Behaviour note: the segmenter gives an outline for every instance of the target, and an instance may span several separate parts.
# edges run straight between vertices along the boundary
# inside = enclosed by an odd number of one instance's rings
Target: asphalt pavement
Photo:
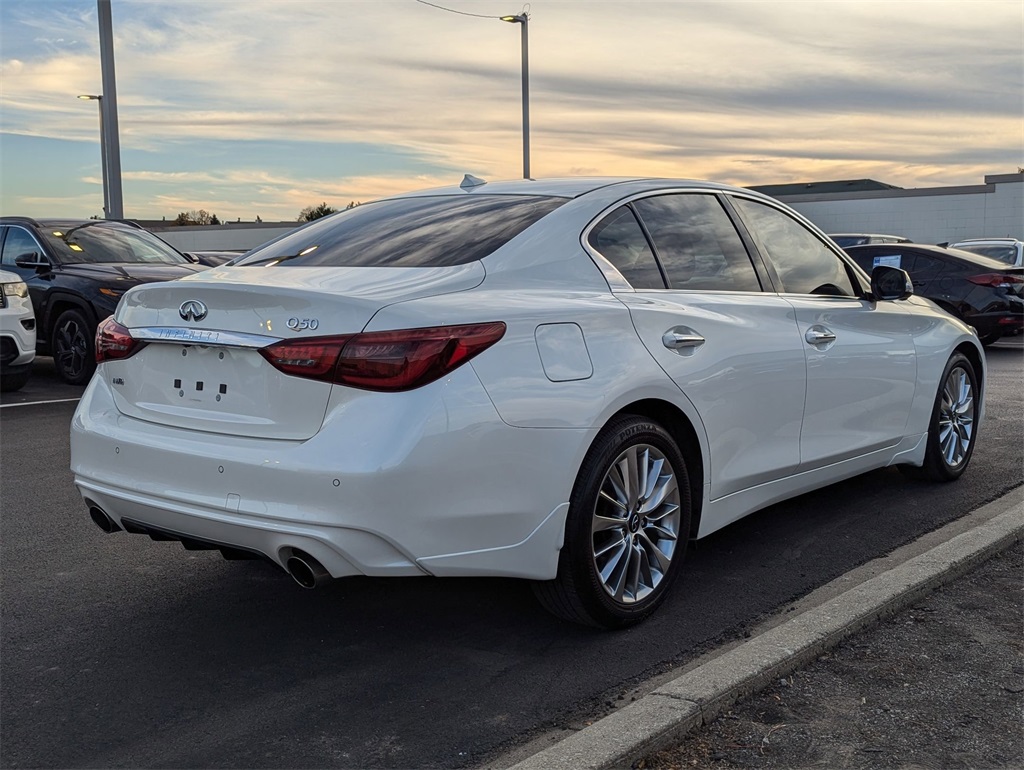
[[[68,425],[80,390],[54,384],[44,373],[14,399],[4,393],[0,411],[0,767],[340,767],[405,768],[508,767],[647,696],[702,661],[758,637],[770,620],[808,611],[826,598],[836,598],[852,574],[912,560],[940,543],[926,540],[951,523],[969,529],[970,515],[1024,483],[1024,365],[1018,345],[989,350],[988,418],[971,467],[961,480],[948,486],[908,481],[893,469],[877,471],[763,510],[695,544],[690,551],[679,588],[655,616],[636,628],[610,634],[558,622],[538,608],[526,583],[511,580],[349,579],[307,593],[264,563],[235,563],[124,533],[104,535],[90,521],[68,473]]]
[[[987,767],[1014,770],[1024,766],[1024,739],[1020,719],[1024,704],[1023,573],[1024,489],[1018,489],[922,539],[920,554],[908,548],[855,570],[767,620],[747,641],[715,651],[631,704],[515,764],[513,770],[571,770],[617,768],[752,767],[779,768],[830,767]],[[933,597],[931,592],[951,582],[953,586]]]

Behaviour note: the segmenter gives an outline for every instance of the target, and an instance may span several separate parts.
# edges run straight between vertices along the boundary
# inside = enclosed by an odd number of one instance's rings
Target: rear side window
[[[671,287],[683,290],[760,292],[761,286],[752,263],[739,235],[718,199],[707,194],[670,194],[640,199],[634,202],[637,212],[646,226]]]
[[[633,212],[629,207],[623,206],[608,215],[592,229],[588,237],[588,244],[606,259],[613,264],[634,289],[662,289],[666,288],[662,275],[649,244]]]
[[[481,260],[565,202],[564,198],[533,196],[482,196],[474,195],[403,198],[365,204],[316,221],[257,250],[236,264],[240,266],[285,263],[290,266],[438,267],[459,265]]]

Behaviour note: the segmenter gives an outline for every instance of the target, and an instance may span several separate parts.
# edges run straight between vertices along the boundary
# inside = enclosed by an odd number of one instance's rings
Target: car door
[[[805,389],[805,365],[791,306],[772,291],[762,291],[762,282],[741,238],[717,195],[705,193],[680,192],[637,198],[607,215],[588,232],[587,245],[614,265],[633,289],[617,291],[617,297],[629,308],[635,328],[647,349],[699,412],[710,445],[710,495],[712,500],[792,473],[799,465],[799,436]]]
[[[764,201],[732,195],[731,200],[769,266],[785,300],[794,308],[803,348],[807,375],[807,391],[800,442],[801,470],[809,470],[896,445],[903,438],[916,386],[917,364],[909,314],[899,302],[875,302],[865,297],[844,260],[802,221]]]

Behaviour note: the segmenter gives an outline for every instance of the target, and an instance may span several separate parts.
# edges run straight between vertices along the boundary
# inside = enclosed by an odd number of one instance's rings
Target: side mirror
[[[40,256],[38,252],[28,252],[17,256],[14,261],[17,266],[25,268],[44,269],[50,269],[51,266],[48,260]]]
[[[191,263],[196,264],[201,264],[201,261],[198,256],[192,253],[188,252],[181,252],[184,257]]]
[[[873,297],[877,300],[899,300],[909,298],[913,293],[913,284],[907,272],[901,269],[884,265],[879,265],[872,270],[871,277],[871,289]]]

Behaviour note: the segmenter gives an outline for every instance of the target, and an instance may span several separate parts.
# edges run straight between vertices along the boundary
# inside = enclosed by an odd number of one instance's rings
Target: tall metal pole
[[[528,16],[525,12],[518,15],[512,15],[499,17],[502,21],[521,24],[522,68],[523,156],[523,179],[530,179],[530,150],[529,127],[529,72],[528,49]]]
[[[116,219],[124,219],[116,93],[111,10],[111,0],[97,0],[103,97],[100,101],[101,125],[105,175],[109,182],[109,190],[106,214],[107,218]]]
[[[522,56],[522,98],[523,104],[522,108],[523,116],[523,179],[530,179],[530,142],[529,131],[530,127],[529,110],[529,71],[528,48],[528,18],[524,12],[522,16],[521,28]]]
[[[98,102],[99,125],[100,133],[101,165],[103,192],[103,214],[105,219],[110,219],[109,192],[109,188],[107,158],[106,137],[104,133],[104,127],[102,101],[102,95],[94,95],[84,94],[78,96],[79,99],[86,100],[93,100]]]
[[[108,175],[107,146],[106,138],[104,134],[104,124],[102,102],[102,96],[98,97],[101,159],[103,191],[103,210],[105,219],[111,218],[110,207],[110,196]]]

